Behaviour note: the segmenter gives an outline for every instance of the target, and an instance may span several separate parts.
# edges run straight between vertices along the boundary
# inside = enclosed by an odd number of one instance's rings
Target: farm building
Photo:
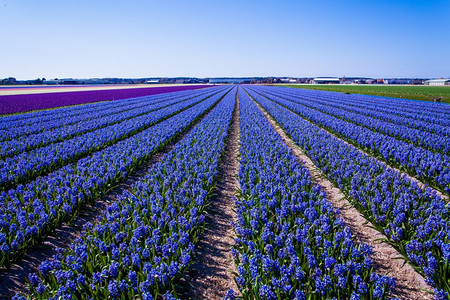
[[[296,79],[288,78],[281,78],[278,80],[282,83],[297,83],[297,80]]]
[[[146,83],[149,84],[158,84],[160,81],[157,79],[153,80],[147,80]]]
[[[340,79],[338,78],[314,78],[311,83],[314,84],[340,84]]]
[[[429,80],[425,81],[425,84],[428,85],[433,86],[437,86],[450,85],[450,79],[436,79],[434,80]]]

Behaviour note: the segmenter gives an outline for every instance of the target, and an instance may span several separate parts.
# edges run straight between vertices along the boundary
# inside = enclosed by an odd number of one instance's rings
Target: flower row
[[[191,263],[196,240],[203,227],[204,221],[203,213],[215,184],[220,158],[223,152],[235,101],[235,90],[231,91],[203,120],[158,163],[151,167],[143,178],[133,184],[130,190],[125,190],[115,203],[108,207],[95,226],[89,224],[82,236],[52,259],[42,263],[39,268],[40,272],[29,276],[31,294],[27,296],[36,299],[154,299],[162,297],[172,299],[175,294],[174,282]],[[26,297],[16,296],[15,299],[22,299]]]
[[[241,163],[238,177],[242,192],[236,201],[236,207],[238,220],[235,226],[237,235],[236,248],[233,252],[237,264],[238,274],[236,280],[244,299],[360,299],[384,299],[389,295],[394,285],[393,278],[378,275],[373,272],[372,262],[370,258],[371,248],[364,244],[355,243],[349,229],[326,199],[320,186],[314,185],[308,171],[296,158],[283,142],[281,137],[276,133],[262,113],[244,92],[239,92],[240,103]]]
[[[100,129],[150,112],[180,102],[187,100],[196,96],[201,93],[191,93],[181,97],[175,97],[167,99],[150,100],[146,101],[141,101],[137,104],[127,104],[115,109],[108,109],[107,107],[101,112],[84,114],[88,118],[72,124],[65,123],[64,125],[47,130],[13,139],[0,142],[0,159],[16,155],[25,151],[30,151],[37,148],[43,147],[49,144],[63,141],[85,133]]]
[[[138,165],[178,135],[222,98],[226,92],[221,92],[180,113],[141,132],[80,160],[74,164],[68,165],[48,175],[24,185],[20,185],[15,189],[0,193],[0,265],[10,265],[15,258],[60,224],[64,220],[73,215],[80,206],[89,199],[94,199],[103,193],[115,183],[124,178],[131,169]]]
[[[288,95],[295,96],[310,100],[314,102],[322,100],[325,104],[341,108],[358,113],[396,124],[444,136],[450,136],[450,130],[448,122],[449,113],[444,113],[445,109],[450,106],[443,104],[439,104],[438,109],[427,112],[427,108],[434,103],[420,101],[420,108],[413,108],[412,111],[408,111],[408,107],[411,105],[412,101],[401,99],[390,99],[389,105],[383,105],[383,101],[379,101],[379,97],[372,101],[372,97],[357,95],[349,95],[338,93],[324,93],[317,91],[312,92],[294,89],[280,89],[276,91],[280,95]],[[399,106],[406,103],[407,107]],[[443,122],[448,124],[441,124]]]
[[[447,204],[438,196],[429,189],[423,190],[417,184],[393,170],[388,168],[375,158],[365,155],[353,146],[349,145],[316,126],[306,121],[291,111],[263,97],[255,98],[306,153],[320,169],[348,195],[356,208],[381,231],[385,234],[393,245],[411,261],[426,278],[427,283],[436,288],[437,299],[445,299],[450,291],[449,287],[450,269],[448,268],[450,256],[450,213]]]
[[[448,124],[448,118],[450,115],[450,106],[440,103],[436,103],[425,101],[421,101],[386,97],[352,94],[343,96],[342,93],[316,91],[314,94],[320,98],[327,98],[333,101],[337,100],[338,102],[344,96],[346,101],[350,105],[357,106],[390,114],[405,115],[413,119],[422,120],[437,124],[443,122]]]
[[[203,91],[185,91],[187,92],[174,93],[144,97],[126,99],[122,100],[97,103],[73,107],[68,107],[47,111],[43,111],[35,113],[27,113],[22,116],[32,115],[24,120],[13,122],[7,120],[14,116],[0,117],[1,122],[0,129],[1,141],[8,140],[57,128],[65,127],[82,122],[98,119],[113,114],[122,112],[145,105],[163,100],[167,100],[182,96],[193,94],[201,94]]]
[[[326,129],[331,131],[339,136],[373,155],[391,165],[397,167],[418,178],[424,182],[446,193],[450,193],[450,160],[449,156],[427,150],[396,139],[343,120],[287,100],[276,96],[270,95],[270,99],[279,103],[297,113],[308,120]],[[264,98],[253,92],[252,93],[257,98]]]
[[[356,124],[405,141],[435,152],[438,152],[449,155],[450,151],[450,136],[444,136],[427,131],[411,128],[407,126],[397,124],[379,119],[373,116],[362,113],[368,111],[367,109],[349,110],[345,105],[339,106],[329,101],[318,99],[313,100],[315,101],[306,100],[298,94],[282,96],[280,97],[294,102],[303,105]],[[432,128],[433,124],[427,123],[428,127]],[[400,117],[395,117],[392,119],[399,118]]]
[[[104,89],[85,91],[76,88],[72,91],[54,92],[47,93],[48,89],[39,89],[44,93],[6,95],[0,96],[0,101],[2,105],[0,108],[0,114],[10,114],[27,112],[25,114],[9,116],[5,116],[5,121],[23,120],[37,116],[48,115],[53,114],[47,109],[59,109],[63,108],[62,112],[71,105],[84,105],[95,102],[104,101],[127,99],[158,94],[187,90],[198,89],[208,87],[207,85],[191,85],[187,86],[175,86],[136,88],[130,86],[117,89]],[[48,111],[31,112],[29,111],[38,110],[47,110]],[[30,90],[37,91],[35,88]]]
[[[121,140],[125,139],[179,112],[200,102],[214,94],[200,96],[152,111],[148,113],[90,132],[75,137],[58,143],[53,143],[47,146],[20,154],[13,157],[9,157],[4,160],[0,161],[0,183],[4,191],[18,184],[26,182],[40,175],[48,173],[68,163],[102,149]]]

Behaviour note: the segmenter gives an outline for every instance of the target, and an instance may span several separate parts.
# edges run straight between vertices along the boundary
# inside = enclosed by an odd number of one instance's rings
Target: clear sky
[[[89,0],[0,0],[0,78],[11,76],[21,79],[47,78],[130,77],[166,77],[187,76],[198,77],[271,76],[341,76],[396,77],[450,77],[450,0],[406,1],[373,0],[369,1],[302,1],[249,1],[241,0],[213,1]]]

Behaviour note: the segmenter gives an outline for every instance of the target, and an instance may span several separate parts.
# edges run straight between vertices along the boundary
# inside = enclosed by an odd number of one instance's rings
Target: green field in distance
[[[324,85],[302,84],[288,85],[284,84],[279,86],[310,89],[348,93],[372,95],[390,97],[409,99],[432,101],[437,98],[442,98],[441,102],[450,103],[450,86],[429,86],[387,85],[348,85],[328,84]]]

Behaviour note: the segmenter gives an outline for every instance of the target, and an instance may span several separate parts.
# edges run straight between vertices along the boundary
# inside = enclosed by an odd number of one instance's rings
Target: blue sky
[[[128,77],[191,76],[199,77],[244,76],[344,76],[393,77],[450,77],[450,1],[389,1],[385,0],[365,1],[194,1],[80,0],[0,0],[0,78],[11,76],[21,79],[46,78]]]

